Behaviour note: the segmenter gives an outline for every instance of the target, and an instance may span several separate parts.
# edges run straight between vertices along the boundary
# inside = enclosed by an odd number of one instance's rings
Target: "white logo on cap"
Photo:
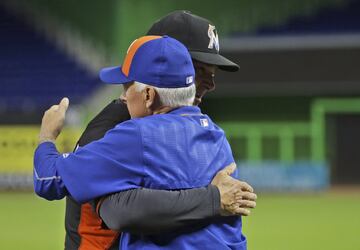
[[[186,84],[188,85],[192,83],[193,83],[193,76],[189,76],[187,77],[186,78]]]
[[[215,45],[215,49],[219,52],[219,44],[218,35],[217,35],[215,26],[214,26],[210,24],[209,23],[208,34],[208,35],[210,39],[208,47],[209,49],[213,49]]]

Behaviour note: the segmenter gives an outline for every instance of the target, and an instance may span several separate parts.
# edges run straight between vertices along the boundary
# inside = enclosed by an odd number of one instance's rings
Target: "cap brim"
[[[219,69],[226,71],[234,72],[239,70],[240,66],[219,54],[210,53],[195,51],[189,51],[189,54],[190,52],[192,58],[198,61],[209,64],[216,65],[217,65]]]
[[[115,67],[110,67],[104,68],[100,70],[99,77],[103,82],[111,84],[124,84],[132,82],[133,80],[125,76],[122,71],[121,66],[117,66]]]

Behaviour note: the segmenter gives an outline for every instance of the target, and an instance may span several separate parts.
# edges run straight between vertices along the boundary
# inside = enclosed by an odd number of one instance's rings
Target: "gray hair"
[[[196,90],[195,84],[190,85],[189,87],[175,88],[160,88],[134,81],[135,87],[135,89],[138,93],[147,87],[152,87],[155,89],[159,96],[161,104],[165,106],[171,107],[173,108],[183,106],[193,106]]]

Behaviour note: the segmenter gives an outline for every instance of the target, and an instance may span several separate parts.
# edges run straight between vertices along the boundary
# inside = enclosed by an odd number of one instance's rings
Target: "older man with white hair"
[[[128,107],[132,119],[118,125],[99,140],[82,147],[74,153],[60,156],[52,142],[45,142],[39,145],[35,153],[35,170],[52,169],[58,174],[54,177],[62,181],[74,199],[81,202],[116,192],[142,187],[167,190],[174,190],[201,187],[209,184],[217,171],[234,161],[229,144],[223,131],[213,123],[207,115],[202,114],[200,108],[192,105],[195,97],[195,73],[191,58],[186,48],[175,39],[165,36],[146,36],[138,39],[131,45],[122,66],[103,69],[99,77],[105,82],[115,84],[124,84],[124,100]],[[137,235],[124,232],[121,238],[121,249],[246,249],[246,240],[241,231],[241,217],[220,217],[192,228],[184,228],[179,232],[165,233],[161,235]],[[44,116],[43,122],[55,122],[54,130],[60,133],[62,126],[62,120],[68,105],[68,99],[63,99],[59,106],[55,106]],[[106,224],[111,227],[111,217],[107,217],[106,205],[100,213]],[[59,116],[54,115],[59,110]]]

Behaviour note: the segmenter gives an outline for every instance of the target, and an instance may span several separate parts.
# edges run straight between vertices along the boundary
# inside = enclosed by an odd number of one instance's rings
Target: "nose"
[[[209,91],[211,91],[215,89],[215,87],[214,74],[211,74],[210,76],[203,79],[203,83],[205,88]]]

